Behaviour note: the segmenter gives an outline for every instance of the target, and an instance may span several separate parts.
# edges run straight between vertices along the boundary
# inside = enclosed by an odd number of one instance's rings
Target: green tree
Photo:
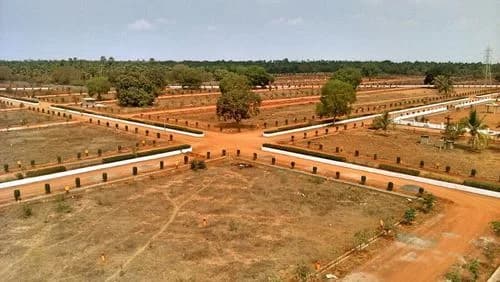
[[[130,87],[125,89],[121,89],[117,94],[117,98],[120,105],[125,106],[129,106],[142,107],[152,105],[154,101],[155,97],[152,93],[147,93],[144,89],[135,87]]]
[[[246,77],[239,75],[233,74],[225,77],[220,83],[222,85],[221,94],[217,100],[216,113],[219,118],[231,119],[235,120],[239,127],[241,120],[250,118],[250,117],[259,113],[259,109],[261,102],[261,97],[257,94],[250,91]]]
[[[102,100],[102,94],[106,94],[110,89],[111,88],[111,84],[106,77],[95,77],[87,81],[86,86],[87,87],[89,96],[94,97],[92,96],[97,95],[97,100]]]
[[[370,81],[371,79],[371,78],[379,74],[380,72],[380,70],[376,64],[372,63],[367,63],[362,66],[361,71],[362,75],[369,78]]]
[[[416,210],[412,208],[410,208],[405,211],[403,221],[404,219],[404,223],[409,224],[410,224],[415,220],[416,216]]]
[[[362,81],[362,77],[361,73],[359,69],[353,68],[342,68],[333,73],[332,78],[333,79],[348,83],[349,84],[355,89],[356,89],[361,82]]]
[[[373,121],[373,127],[376,129],[381,129],[385,131],[387,131],[388,127],[392,124],[393,124],[393,120],[391,119],[388,111],[384,111],[380,116],[376,117]]]
[[[321,116],[326,116],[333,117],[335,122],[336,118],[342,115],[346,115],[350,113],[352,109],[351,106],[356,100],[356,93],[354,89],[351,84],[341,81],[335,79],[331,79],[322,87],[321,92],[320,103],[317,104],[316,109],[317,114]]]
[[[481,131],[487,128],[487,125],[483,123],[484,117],[480,119],[475,109],[470,111],[469,116],[462,119],[460,123],[467,129],[470,136],[469,142],[474,149],[481,149],[487,146],[488,142],[488,135],[482,132]]]
[[[72,66],[61,66],[57,68],[52,72],[52,78],[54,82],[60,84],[64,85],[71,84],[81,84],[82,75],[81,71]]]
[[[232,90],[239,89],[245,89],[249,90],[250,88],[250,83],[246,76],[237,74],[232,72],[226,72],[222,78],[219,83],[219,88],[222,93],[226,93]]]
[[[200,88],[203,82],[210,80],[210,75],[203,70],[196,68],[192,68],[186,65],[180,64],[174,66],[168,74],[168,79],[172,82],[180,84],[184,88],[192,88],[196,89]]]
[[[439,93],[443,93],[446,95],[447,95],[453,92],[453,84],[451,79],[447,76],[441,75],[439,75],[434,78],[433,83]]]
[[[257,86],[264,87],[268,85],[274,81],[274,77],[267,72],[263,67],[257,66],[251,66],[246,68],[242,67],[238,68],[237,73],[245,75],[248,79],[250,83],[253,87]]]
[[[0,66],[0,81],[6,81],[11,80],[12,76],[12,70],[7,66]]]
[[[119,75],[116,79],[115,85],[117,92],[117,98],[120,105],[125,106],[143,106],[152,105],[157,94],[158,89],[148,78],[138,71],[131,71],[126,74]]]

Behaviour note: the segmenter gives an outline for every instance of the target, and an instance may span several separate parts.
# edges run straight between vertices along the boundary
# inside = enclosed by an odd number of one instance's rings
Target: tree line
[[[196,85],[199,81],[208,81],[220,75],[221,70],[233,72],[241,74],[250,69],[254,72],[264,72],[274,74],[317,73],[332,73],[343,68],[356,68],[360,70],[363,76],[368,77],[383,75],[425,75],[468,76],[476,78],[484,77],[483,70],[485,66],[481,63],[430,62],[418,62],[366,61],[331,61],[327,60],[307,61],[291,61],[287,59],[280,60],[256,61],[227,61],[223,60],[215,61],[157,61],[152,58],[147,61],[118,61],[111,57],[107,58],[102,56],[100,60],[84,60],[76,58],[70,58],[63,60],[35,60],[13,61],[0,60],[0,80],[9,80],[26,81],[30,83],[46,84],[50,83],[63,84],[84,85],[87,80],[93,77],[100,76],[112,77],[114,73],[118,73],[128,68],[134,68],[142,70],[157,68],[167,71],[182,65],[199,71],[194,73],[184,72],[195,79],[191,82]],[[500,63],[492,65],[494,76],[500,81]]]

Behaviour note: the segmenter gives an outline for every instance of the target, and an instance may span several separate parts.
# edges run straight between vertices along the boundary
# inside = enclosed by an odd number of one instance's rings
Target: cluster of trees
[[[322,87],[321,92],[320,101],[316,107],[316,113],[321,116],[333,117],[334,121],[337,117],[350,114],[352,109],[352,105],[356,100],[356,88],[361,82],[361,74],[358,69],[350,68],[344,68],[334,72],[332,76],[326,84]]]
[[[488,135],[485,134],[481,131],[487,128],[487,125],[483,122],[484,118],[480,118],[476,110],[475,109],[470,111],[469,116],[462,119],[456,123],[448,122],[444,131],[444,136],[445,140],[449,141],[454,142],[468,131],[469,137],[469,143],[473,149],[479,150],[485,148],[488,144],[489,139]]]

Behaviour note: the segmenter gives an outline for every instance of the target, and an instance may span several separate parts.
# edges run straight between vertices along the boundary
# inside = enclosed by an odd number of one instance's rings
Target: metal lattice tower
[[[488,84],[492,84],[491,62],[491,59],[492,49],[488,46],[485,51],[485,55],[484,64],[485,66],[484,71],[485,75],[485,79]]]

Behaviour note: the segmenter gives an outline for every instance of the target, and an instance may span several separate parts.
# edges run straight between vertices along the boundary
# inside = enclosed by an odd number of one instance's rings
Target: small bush
[[[72,210],[71,206],[64,201],[59,201],[56,207],[56,211],[60,213],[70,213]]]
[[[44,175],[61,172],[66,171],[66,167],[64,166],[53,166],[55,167],[40,168],[42,169],[28,171],[26,172],[26,176],[29,177],[34,177]]]
[[[19,172],[17,173],[16,174],[16,178],[19,179],[23,179],[24,177],[23,173]]]
[[[295,147],[279,145],[275,144],[271,144],[265,143],[267,144],[263,144],[263,147],[271,148],[275,149],[282,150],[294,153],[302,154],[312,156],[326,159],[343,162],[346,162],[346,158],[344,157],[337,156],[323,153],[314,151],[307,150]]]
[[[307,281],[308,278],[311,273],[311,269],[305,264],[303,263],[298,265],[295,271],[295,275],[298,280],[303,282]]]
[[[15,202],[16,201],[22,200],[21,199],[21,193],[19,189],[15,189],[13,193],[14,193]]]
[[[416,217],[416,213],[415,209],[411,208],[410,208],[406,210],[404,214],[403,221],[406,224],[410,224],[414,221]]]
[[[3,168],[4,166],[4,172],[9,172],[9,165],[8,164],[4,164]]]
[[[463,184],[465,185],[483,189],[500,192],[500,184],[490,182],[486,182],[473,180],[464,180]]]
[[[500,236],[500,221],[494,221],[490,223],[491,225],[491,227],[494,233],[498,236]]]
[[[190,167],[192,170],[205,169],[207,168],[206,164],[204,160],[197,160],[195,159],[190,162]]]
[[[473,281],[475,281],[478,279],[479,275],[479,262],[477,259],[473,259],[473,260],[466,264],[466,269],[468,270],[472,277]]]
[[[407,168],[396,166],[384,164],[379,164],[378,168],[381,169],[395,172],[402,173],[410,175],[417,176],[420,174],[420,171],[418,170]]]
[[[421,210],[426,213],[430,212],[433,208],[435,204],[436,199],[434,195],[430,193],[423,193],[422,200],[422,205]]]
[[[28,205],[24,205],[22,208],[22,212],[23,218],[30,218],[28,217],[32,216],[32,208]]]

